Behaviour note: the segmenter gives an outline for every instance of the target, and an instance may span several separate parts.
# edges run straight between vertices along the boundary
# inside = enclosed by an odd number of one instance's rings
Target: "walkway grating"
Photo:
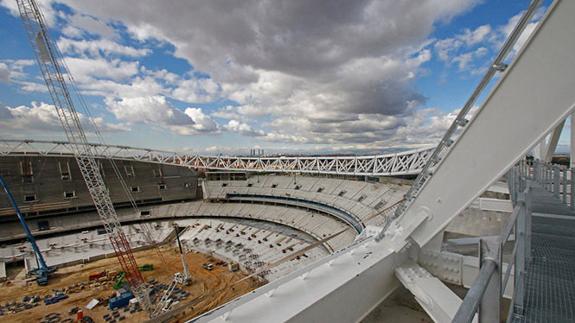
[[[533,192],[532,209],[535,214],[540,212],[541,216],[534,215],[532,219],[531,262],[527,265],[526,282],[525,307],[523,315],[514,314],[512,322],[537,322],[548,323],[575,322],[575,213],[551,194],[540,187],[534,187]],[[557,218],[549,217],[555,215],[566,215],[567,217]]]

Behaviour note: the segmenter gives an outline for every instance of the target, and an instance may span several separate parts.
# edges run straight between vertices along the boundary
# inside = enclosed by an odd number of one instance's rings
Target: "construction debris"
[[[0,321],[13,322],[74,322],[79,321],[76,316],[79,310],[83,310],[81,322],[91,322],[90,316],[101,322],[113,323],[126,322],[141,322],[147,318],[147,313],[135,298],[128,299],[127,304],[115,310],[110,310],[110,302],[114,302],[113,298],[126,292],[124,284],[117,290],[112,289],[123,272],[114,269],[117,265],[113,257],[83,264],[60,268],[61,276],[55,276],[49,287],[38,286],[34,283],[11,279],[3,284],[4,293],[0,294]],[[168,298],[169,308],[173,308],[201,297],[202,301],[187,309],[181,318],[190,318],[251,290],[260,284],[254,280],[247,281],[239,287],[229,288],[208,297],[204,296],[216,287],[229,286],[230,282],[240,280],[246,275],[241,272],[229,272],[226,266],[214,265],[222,261],[218,259],[194,252],[185,254],[186,262],[190,264],[190,272],[195,279],[191,285],[187,286],[182,284],[175,286]],[[145,250],[136,253],[142,264],[149,264],[153,266],[153,271],[142,272],[146,275],[147,282],[152,288],[153,297],[163,296],[173,275],[170,269],[181,265],[181,255],[177,253],[164,253],[167,261],[160,261],[153,250]],[[200,266],[204,263],[213,265],[212,271],[208,272]]]

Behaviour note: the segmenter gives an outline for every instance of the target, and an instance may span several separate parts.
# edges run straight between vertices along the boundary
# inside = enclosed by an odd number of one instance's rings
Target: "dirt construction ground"
[[[218,260],[206,255],[198,253],[188,253],[186,257],[193,283],[189,286],[179,286],[191,295],[175,307],[180,309],[177,314],[166,320],[170,322],[182,322],[229,301],[258,287],[263,283],[251,279],[241,280],[248,275],[241,272],[230,272],[226,266],[216,265],[211,272],[202,268],[202,264],[209,262],[216,264]],[[14,273],[9,281],[2,283],[2,293],[0,293],[0,304],[5,304],[11,302],[20,302],[24,296],[39,295],[42,299],[46,295],[53,294],[53,289],[63,289],[81,282],[88,283],[88,274],[108,270],[121,270],[114,257],[85,264],[61,268],[52,276],[47,286],[39,286],[34,282],[29,282],[14,277]],[[85,316],[89,316],[96,322],[106,322],[102,316],[112,313],[106,305],[99,305],[91,310],[85,309],[86,303],[95,298],[106,299],[115,293],[111,282],[99,286],[89,285],[75,293],[70,293],[69,298],[55,304],[47,305],[40,301],[38,306],[16,313],[5,313],[0,318],[0,322],[40,322],[47,315],[51,313],[60,313],[59,318],[49,322],[70,322],[77,317],[67,313],[70,309],[76,306],[82,309]],[[180,257],[174,248],[162,247],[163,260],[155,250],[136,251],[135,256],[138,264],[153,264],[155,270],[143,273],[145,279],[154,278],[161,283],[168,284],[172,279],[174,273],[182,271]],[[133,313],[120,311],[121,316],[126,317],[121,322],[142,322],[148,320],[148,314],[144,311]]]

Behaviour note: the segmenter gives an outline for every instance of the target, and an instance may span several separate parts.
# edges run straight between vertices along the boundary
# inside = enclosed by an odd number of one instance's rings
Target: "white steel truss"
[[[205,156],[115,145],[88,144],[97,158],[111,158],[119,160],[131,160],[187,167],[196,169],[230,171],[275,172],[317,173],[322,174],[373,176],[417,175],[426,163],[434,148],[427,148],[397,153],[368,156],[300,156],[296,157],[284,156],[270,157],[264,156],[260,157],[256,156],[245,157],[239,156]],[[68,142],[60,141],[13,140],[0,140],[0,156],[59,156],[74,155],[73,145]]]

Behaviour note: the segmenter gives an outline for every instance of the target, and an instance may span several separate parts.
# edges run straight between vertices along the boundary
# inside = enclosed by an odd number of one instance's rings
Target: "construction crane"
[[[179,227],[176,222],[175,224],[174,222],[174,227],[178,246],[181,260],[183,269],[182,283],[185,285],[190,285],[191,281],[191,276],[189,270],[189,268],[185,260],[185,255],[181,244]]]
[[[31,245],[36,259],[37,264],[37,268],[30,272],[35,275],[37,283],[42,286],[48,284],[48,276],[55,271],[54,268],[48,266],[43,256],[40,251],[35,239],[32,234],[20,210],[14,197],[9,189],[8,185],[4,180],[2,176],[0,176],[0,183],[15,211],[19,221],[24,229],[27,239]]]
[[[17,0],[20,15],[35,53],[36,59],[54,104],[57,114],[75,157],[82,175],[102,223],[106,231],[132,292],[152,317],[161,310],[169,309],[170,296],[173,289],[167,291],[159,302],[151,302],[150,297],[150,291],[140,271],[127,238],[121,227],[121,225],[104,182],[95,158],[96,154],[89,145],[76,106],[85,109],[97,136],[101,137],[97,127],[90,118],[90,113],[83,98],[77,89],[74,81],[64,62],[63,57],[57,46],[49,36],[44,17],[35,0]],[[189,277],[189,274],[183,275],[176,272],[173,284],[182,284],[189,280],[181,277]],[[145,238],[149,240],[148,232],[144,232]]]
[[[68,140],[72,145],[73,152],[89,192],[109,238],[122,269],[126,274],[126,279],[133,293],[142,303],[145,308],[149,309],[150,303],[146,284],[136,262],[129,243],[122,229],[107,188],[105,185],[93,152],[89,145],[76,108],[76,100],[82,100],[80,94],[73,95],[74,83],[63,60],[63,56],[54,42],[50,39],[44,17],[35,0],[17,0],[20,15],[35,53],[36,59],[54,104],[57,114]]]

